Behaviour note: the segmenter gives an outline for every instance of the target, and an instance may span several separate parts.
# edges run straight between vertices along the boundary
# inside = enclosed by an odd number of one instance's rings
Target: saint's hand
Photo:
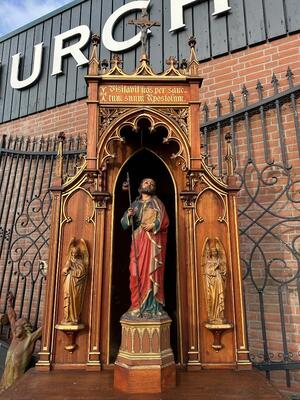
[[[154,224],[152,223],[153,224],[148,224],[142,225],[143,229],[148,232],[152,230],[154,228]]]
[[[133,208],[128,208],[127,212],[127,216],[130,217],[134,215],[135,213]]]

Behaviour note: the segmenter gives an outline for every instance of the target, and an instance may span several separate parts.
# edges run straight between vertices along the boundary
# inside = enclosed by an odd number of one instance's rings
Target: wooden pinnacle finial
[[[62,182],[63,174],[63,144],[65,140],[65,136],[64,132],[60,132],[58,136],[58,144],[56,162],[56,177],[59,178]]]
[[[189,39],[188,44],[190,48],[190,57],[189,61],[191,62],[193,61],[197,61],[196,53],[195,50],[196,40],[195,36],[191,36]]]
[[[99,64],[98,51],[98,46],[100,43],[100,36],[96,34],[93,34],[92,37],[92,51],[89,63],[89,75],[97,75],[98,73]]]
[[[169,66],[175,68],[177,68],[178,62],[176,58],[173,56],[171,56],[167,59],[166,64]]]
[[[227,177],[230,177],[234,175],[233,153],[232,144],[232,137],[231,133],[227,133],[225,137],[225,138],[227,145],[227,149],[225,159],[227,167]]]
[[[123,62],[122,61],[121,57],[118,54],[114,54],[112,58],[111,63],[112,68],[116,67],[120,68],[121,67]]]

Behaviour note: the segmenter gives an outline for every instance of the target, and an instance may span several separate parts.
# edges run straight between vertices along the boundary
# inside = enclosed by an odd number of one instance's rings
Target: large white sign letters
[[[67,31],[59,35],[55,36],[54,40],[55,40],[54,50],[53,63],[52,75],[54,75],[62,73],[62,58],[70,53],[76,61],[78,66],[88,63],[88,59],[84,55],[81,50],[88,42],[90,37],[90,31],[89,27],[85,25],[82,25]],[[71,46],[65,47],[63,45],[64,41],[76,35],[79,35],[79,41]]]
[[[19,81],[19,66],[21,53],[18,53],[12,56],[12,61],[11,72],[10,83],[12,88],[17,89],[21,89],[30,85],[34,83],[38,78],[40,74],[42,65],[42,60],[43,42],[42,42],[34,46],[34,54],[32,71],[31,75],[27,78]]]
[[[105,47],[109,50],[115,52],[122,52],[127,50],[137,45],[140,41],[141,37],[141,33],[139,33],[130,39],[121,42],[114,39],[113,36],[114,27],[117,21],[122,17],[123,17],[131,11],[139,10],[143,9],[147,9],[150,3],[150,0],[140,1],[133,1],[122,6],[113,13],[107,20],[103,28],[102,35],[102,40]]]
[[[85,25],[81,25],[64,32],[54,37],[54,47],[53,56],[52,75],[63,73],[62,68],[62,61],[63,57],[70,55],[74,58],[78,66],[84,65],[88,63],[88,59],[84,56],[82,49],[88,44],[90,37],[90,28]],[[138,45],[141,39],[141,32],[131,38],[124,41],[119,41],[115,40],[113,35],[115,26],[117,22],[131,12],[149,8],[151,4],[151,0],[136,0],[128,3],[118,8],[106,21],[103,28],[102,35],[103,45],[109,50],[113,52],[125,52],[131,48]],[[24,79],[20,79],[19,69],[21,53],[16,54],[12,56],[12,62],[10,82],[11,86],[15,89],[21,89],[29,86],[36,82],[39,77],[42,68],[43,50],[43,43],[39,43],[34,46],[34,52],[32,72],[30,76]],[[170,0],[170,32],[176,31],[185,27],[184,18],[184,8],[189,7],[202,0]],[[219,15],[230,10],[228,0],[214,0],[214,11],[213,15]],[[78,35],[78,42],[68,46],[64,46],[65,41]],[[107,0],[103,0],[103,3]]]

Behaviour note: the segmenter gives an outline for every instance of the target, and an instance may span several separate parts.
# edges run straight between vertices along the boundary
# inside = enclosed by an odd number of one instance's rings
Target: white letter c
[[[151,0],[139,0],[137,1],[133,1],[129,3],[122,6],[113,13],[107,20],[104,26],[102,33],[102,37],[103,45],[109,50],[113,52],[119,52],[127,50],[135,46],[140,42],[141,36],[141,32],[136,35],[130,39],[121,42],[114,40],[113,36],[113,32],[114,26],[119,18],[131,11],[138,9],[147,9]]]

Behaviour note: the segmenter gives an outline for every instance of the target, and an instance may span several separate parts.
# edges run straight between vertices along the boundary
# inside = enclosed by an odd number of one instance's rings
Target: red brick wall
[[[67,135],[85,135],[87,127],[87,108],[85,99],[77,102],[68,104],[26,117],[11,122],[0,124],[0,135],[4,134],[22,136],[22,135],[39,136],[53,136],[62,131]]]
[[[217,96],[222,102],[222,115],[229,112],[228,94],[230,90],[235,95],[235,109],[243,107],[242,85],[246,85],[249,92],[249,104],[258,101],[256,86],[258,78],[264,86],[264,98],[273,95],[271,80],[273,72],[279,80],[279,91],[288,89],[288,82],[285,76],[288,66],[293,70],[295,85],[300,83],[300,35],[296,34],[203,63],[201,63],[201,75],[204,79],[201,91],[201,101],[207,103],[210,108],[210,118],[216,117],[215,104]],[[87,109],[85,101],[79,101],[1,125],[0,134],[22,135],[51,136],[62,131],[67,135],[85,134],[87,122]],[[264,298],[268,331],[269,351],[275,354],[282,351],[282,342],[278,303],[278,286],[272,281],[265,293]],[[300,350],[300,308],[295,285],[288,285],[283,295],[286,314],[286,326],[289,343],[289,351],[296,352]],[[251,351],[258,353],[262,350],[262,341],[258,294],[247,279],[245,283],[249,338]],[[292,167],[293,179],[299,178],[300,164],[292,110],[288,102],[282,109],[282,117],[289,162]],[[288,263],[288,270],[279,264],[273,266],[275,275],[281,279],[291,276],[296,273],[297,267],[295,260],[286,249],[284,245],[278,247],[278,242],[270,238],[265,245],[265,255],[268,259],[285,256]],[[270,158],[281,164],[280,147],[276,111],[273,109],[266,112],[267,130]],[[251,120],[253,158],[259,171],[265,166],[260,116],[253,116]],[[240,121],[236,126],[237,142],[237,166],[240,173],[247,162],[247,146],[244,122]],[[262,204],[267,204],[286,184],[281,177],[276,186],[265,187],[259,199]],[[299,208],[288,205],[285,198],[281,198],[276,204],[276,210],[286,216],[299,214]],[[256,253],[253,258],[253,273],[258,285],[262,283],[264,275],[260,268],[262,264],[262,254]],[[284,226],[279,229],[282,241],[288,241],[295,236],[298,227],[294,225]],[[279,387],[285,388],[284,372],[272,373],[271,377]],[[292,372],[292,391],[300,390],[300,373]],[[210,163],[216,163],[216,135],[212,134],[211,154]],[[243,189],[239,197],[239,208],[245,207],[250,198]],[[241,256],[247,258],[249,254],[248,241],[241,238]],[[249,166],[249,190],[255,190],[255,175]],[[259,207],[253,207],[249,215],[254,219],[259,211]],[[272,224],[272,218],[266,216],[260,221],[265,225]],[[254,238],[260,238],[260,230],[254,227],[251,233]],[[241,224],[247,224],[247,218],[241,217]],[[270,180],[273,174],[267,171],[266,175]],[[296,186],[293,192],[296,196]]]

